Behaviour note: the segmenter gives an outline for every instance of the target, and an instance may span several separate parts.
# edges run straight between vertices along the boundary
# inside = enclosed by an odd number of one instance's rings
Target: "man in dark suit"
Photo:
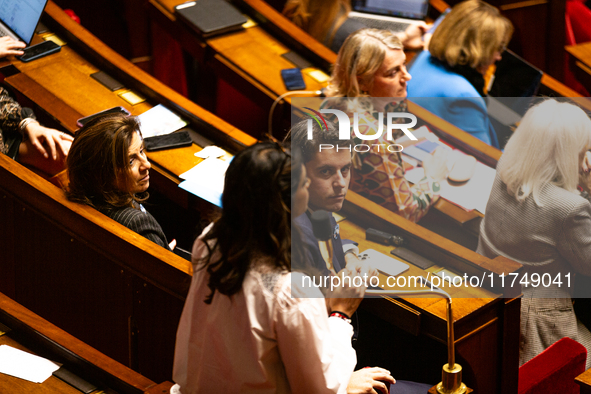
[[[306,245],[307,260],[316,269],[324,275],[328,275],[330,271],[319,249],[318,242],[313,233],[310,217],[313,211],[320,210],[331,212],[338,212],[342,207],[350,183],[352,159],[351,149],[353,144],[352,140],[339,140],[338,130],[330,123],[327,124],[329,130],[320,130],[317,124],[313,124],[314,139],[308,140],[308,123],[304,121],[293,126],[286,140],[301,150],[307,175],[310,180],[308,211],[294,220],[302,234],[303,241]],[[346,266],[352,267],[360,262],[357,256],[358,249],[354,243],[348,240],[342,241],[340,235],[339,226],[331,214],[334,273],[337,273]],[[330,149],[319,149],[329,145],[335,147]]]
[[[318,242],[313,233],[310,215],[314,210],[325,210],[329,212],[337,212],[341,210],[351,179],[352,155],[354,142],[350,139],[340,141],[338,129],[331,123],[326,124],[326,131],[314,122],[310,125],[305,120],[293,126],[285,141],[291,142],[292,149],[299,148],[302,152],[306,173],[310,180],[308,211],[294,219],[302,235],[302,240],[307,247],[305,258],[323,275],[331,275],[320,250]],[[390,385],[389,394],[409,394],[426,393],[430,385],[404,381],[395,382],[390,372],[381,367],[359,369],[352,374],[347,389],[347,393],[389,393],[386,384]],[[333,231],[333,264],[335,273],[346,267],[352,270],[362,269],[363,264],[358,255],[358,247],[350,240],[341,240],[339,226],[331,214],[331,220]],[[308,141],[308,127],[312,127],[314,138]]]

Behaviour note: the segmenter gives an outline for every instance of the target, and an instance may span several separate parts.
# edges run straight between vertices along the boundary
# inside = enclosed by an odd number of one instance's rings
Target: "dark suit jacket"
[[[101,209],[100,211],[114,220],[142,236],[167,249],[170,250],[167,239],[161,227],[154,217],[147,211],[144,212],[138,208],[128,207],[108,210]]]
[[[329,275],[329,271],[323,258],[318,245],[318,241],[314,235],[311,222],[307,212],[294,219],[294,222],[299,228],[305,248],[305,257],[308,263],[310,264],[323,275]],[[333,230],[333,263],[336,273],[346,266],[344,255],[342,241],[339,233],[338,226],[333,216],[331,214],[331,223]],[[293,268],[305,269],[305,267],[295,267]]]

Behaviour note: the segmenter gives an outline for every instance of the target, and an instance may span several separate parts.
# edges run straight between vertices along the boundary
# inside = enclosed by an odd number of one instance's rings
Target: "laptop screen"
[[[495,97],[531,97],[537,94],[538,89],[540,85],[543,72],[520,57],[511,51],[507,49],[502,55],[502,59],[496,63],[495,79],[488,95]]]
[[[40,18],[48,0],[0,0],[0,20],[9,28],[24,42],[28,45],[31,41]]]
[[[428,11],[429,1],[427,0],[352,0],[352,6],[353,10],[359,12],[369,13],[382,15],[425,20]]]

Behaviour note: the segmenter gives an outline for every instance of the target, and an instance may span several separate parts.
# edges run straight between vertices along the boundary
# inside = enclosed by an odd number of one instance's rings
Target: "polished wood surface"
[[[202,42],[216,54],[220,56],[217,60],[225,62],[228,67],[236,67],[245,78],[252,78],[257,87],[262,89],[274,99],[280,95],[288,92],[281,78],[280,70],[295,67],[292,63],[280,56],[290,51],[290,49],[277,40],[260,26],[255,25],[240,31],[221,35],[206,39],[201,39],[191,30],[188,37],[183,36],[182,44],[191,45],[197,42]],[[181,0],[150,0],[150,4],[154,6],[170,20],[177,24],[177,29],[187,32],[188,28],[174,16],[174,7],[185,2]],[[317,82],[304,73],[303,77],[306,84],[306,90],[317,90],[325,86]],[[185,39],[192,41],[188,43]],[[289,98],[285,99],[289,102]]]
[[[587,370],[577,377],[576,377],[575,381],[580,387],[580,394],[591,394],[591,369],[590,369],[588,370]]]
[[[336,60],[336,54],[292,23],[263,0],[239,0],[237,4],[244,4],[246,10],[251,10],[253,16],[260,24],[277,33],[279,37],[295,47],[312,62],[326,71],[330,71],[330,67]],[[581,95],[566,86],[545,72],[542,78],[542,86],[541,93],[566,97],[581,97]],[[440,13],[450,6],[442,0],[430,0],[431,8]],[[525,49],[530,51],[535,50],[538,60],[540,55],[539,46],[529,46]],[[539,5],[534,2],[521,2],[525,7]],[[561,45],[548,53],[560,52],[562,44]],[[559,7],[558,2],[552,1],[552,7]],[[552,37],[552,46],[557,42],[556,37]],[[550,68],[555,69],[557,65],[553,64]],[[549,55],[550,59],[559,57]],[[549,71],[546,67],[541,66],[544,70]],[[504,5],[496,4],[503,9]],[[504,1],[503,4],[512,5]],[[560,71],[563,64],[559,64]],[[553,21],[556,16],[551,16]],[[542,58],[541,63],[546,62]],[[540,29],[537,25],[535,30]],[[518,7],[521,11],[523,7]],[[517,26],[521,25],[520,21]]]
[[[569,62],[577,80],[581,82],[586,89],[591,89],[591,43],[587,42],[574,45],[565,46],[565,48],[569,55]]]
[[[61,190],[13,161],[0,157],[1,199],[0,210],[3,257],[0,289],[16,300],[120,362],[157,381],[170,380],[176,328],[190,280],[191,264],[113,221],[91,208],[68,202]],[[39,113],[54,120],[58,127],[71,132],[76,132],[76,119],[119,104],[134,114],[139,114],[157,104],[163,104],[186,119],[197,133],[233,153],[256,140],[174,92],[113,52],[50,2],[43,21],[68,44],[57,54],[26,64],[13,58],[0,63],[0,70],[5,77],[5,82],[21,96],[35,104]],[[195,144],[186,148],[148,153],[154,168],[151,185],[183,207],[190,211],[204,202],[178,188],[179,175],[202,161],[193,154],[202,148]],[[112,92],[96,82],[89,74],[104,70],[147,100],[132,106],[117,95],[123,90]]]
[[[0,154],[0,219],[0,248],[5,251],[1,263],[0,290],[18,302],[121,363],[157,381],[170,380],[176,328],[190,280],[192,268],[189,262],[156,245],[90,207],[69,202],[60,189],[7,157]]]
[[[190,265],[164,249],[156,248],[147,241],[89,208],[69,203],[57,188],[15,163],[0,159],[0,184],[6,204],[0,205],[0,216],[9,225],[0,227],[0,240],[7,243],[0,248],[7,251],[6,277],[0,278],[1,288],[32,309],[48,318],[107,354],[157,381],[169,379],[176,327],[190,278]],[[519,308],[519,292],[508,293],[504,299],[499,288],[483,289],[485,298],[457,298],[457,353],[467,362],[465,376],[472,387],[483,393],[495,392],[512,393],[516,387],[518,358]],[[395,233],[400,232],[410,241],[409,248],[455,271],[477,275],[519,271],[520,265],[501,259],[487,259],[350,192],[347,198],[346,215],[360,238],[365,228],[372,227]],[[154,105],[167,95],[159,91],[160,86],[152,80],[152,92],[129,75],[136,75],[134,68],[126,63],[108,65],[108,59],[100,56],[104,48],[97,44],[94,56],[89,48],[94,39],[82,27],[65,22],[57,9],[51,8],[48,22],[80,57],[63,49],[58,55],[80,65],[68,65],[73,76],[79,75],[81,83],[89,83],[89,74],[101,67],[148,98],[147,104]],[[401,328],[417,340],[429,338],[441,343],[445,339],[444,304],[434,299],[411,300],[380,299],[363,301],[364,307]],[[32,100],[39,99],[43,108],[69,130],[76,129],[71,124],[79,111],[85,115],[70,96],[54,91],[69,86],[48,84],[40,77],[42,67],[20,68],[16,60],[13,67],[18,71],[7,78],[7,82]],[[178,192],[178,174],[193,164],[195,147],[163,153],[150,157],[163,173],[162,187]],[[494,164],[501,153],[494,150],[479,150],[477,142],[474,149],[482,159]],[[238,62],[242,52],[228,40],[218,40],[216,44],[224,46]],[[433,121],[435,132],[448,133],[452,139],[457,132]],[[93,91],[105,96],[105,100],[115,99],[112,91]],[[180,98],[175,107],[184,116],[183,102]],[[229,58],[214,54],[229,65],[237,67]],[[263,86],[274,96],[274,84],[268,83]],[[249,28],[262,39],[270,37],[257,31]],[[431,360],[439,366],[432,371],[439,371],[441,360]],[[473,290],[465,290],[468,297],[474,296]],[[28,248],[32,238],[37,248]],[[99,328],[92,323],[98,320],[103,323]],[[79,71],[87,66],[88,75]],[[276,55],[285,49],[277,46]],[[244,77],[253,77],[242,71]]]
[[[478,393],[517,393],[519,320],[521,288],[493,287],[485,282],[483,288],[463,287],[448,289],[453,298],[454,323],[456,352],[464,369],[464,381]],[[365,240],[365,229],[373,228],[403,237],[407,248],[434,262],[438,266],[423,270],[409,262],[410,268],[403,276],[421,276],[428,278],[436,268],[444,267],[456,273],[482,278],[521,271],[521,265],[504,258],[488,259],[393,213],[376,204],[370,202],[350,190],[342,212],[346,219],[340,222],[342,238],[358,242],[361,251],[370,248],[388,255],[393,248]],[[445,356],[437,363],[433,358],[434,348],[419,350],[421,338],[431,338],[441,343],[446,344],[446,301],[441,298],[399,298],[386,297],[379,299],[365,299],[360,307],[412,335],[397,339],[412,343],[418,342],[412,360],[420,360],[427,371],[439,371],[445,360]],[[402,361],[394,366],[394,371],[404,371],[405,363],[410,365],[410,360],[402,357]],[[381,286],[386,278],[382,276]]]
[[[213,50],[218,59],[223,59],[238,73],[249,78],[253,82],[251,89],[261,88],[274,98],[287,92],[280,76],[281,69],[295,66],[280,56],[289,51],[292,44],[300,48],[308,48],[307,52],[301,53],[305,58],[315,54],[311,61],[320,61],[319,66],[327,72],[336,59],[336,55],[293,24],[274,9],[261,0],[241,0],[238,5],[242,4],[246,9],[252,11],[253,17],[262,25],[247,28],[243,30],[203,40],[194,33],[188,31],[174,15],[174,7],[184,2],[181,0],[150,0],[150,4],[159,12],[153,15],[163,24],[162,14],[166,20],[176,22],[165,26],[176,31],[182,44],[188,46],[190,40],[203,43]],[[439,118],[414,103],[409,109],[427,123],[439,129],[444,138],[468,153],[476,155],[479,159],[489,165],[495,166],[501,152]],[[283,37],[290,37],[289,48],[273,36],[264,31],[263,27],[269,27],[272,32],[283,31]],[[307,90],[318,90],[327,84],[320,84],[312,80],[304,73]]]
[[[60,37],[69,43],[58,53],[26,64],[15,59],[0,65],[0,71],[6,75],[5,82],[52,117],[66,130],[73,132],[77,131],[76,120],[80,118],[114,106],[123,106],[134,115],[138,115],[158,104],[162,104],[190,122],[189,126],[202,136],[232,153],[256,142],[254,138],[237,129],[164,85],[117,54],[68,17],[53,2],[49,2],[46,9],[45,23],[59,31]],[[179,175],[202,161],[193,155],[202,148],[194,144],[188,148],[147,153],[155,169],[165,177],[179,183]],[[125,88],[112,92],[96,81],[90,75],[101,70],[107,72],[124,84]],[[147,98],[145,102],[133,106],[118,95],[129,89]],[[42,41],[42,36],[36,36],[34,42]]]
[[[104,390],[115,390],[120,393],[156,393],[152,389],[169,387],[173,384],[167,381],[159,385],[110,358],[25,308],[0,292],[0,323],[10,329],[6,334],[0,336],[0,345],[6,345],[38,355],[62,364],[64,368],[93,384],[98,388],[94,393]],[[81,392],[53,375],[42,384],[31,382],[0,373],[0,393],[38,393],[42,394],[65,393],[77,394]]]
[[[320,68],[329,72],[336,59],[337,55],[292,23],[279,12],[262,0],[240,0],[236,2],[262,26]],[[488,145],[410,101],[409,110],[415,114],[437,134],[447,142],[467,153],[472,155],[482,162],[494,168],[501,155],[501,151]],[[442,199],[436,206],[437,212],[433,221],[450,220],[460,233],[465,233],[465,240],[465,245],[474,245],[477,241],[480,220],[483,215],[476,211],[468,212]],[[544,72],[540,93],[553,96],[574,97],[582,96]],[[431,1],[431,7],[440,13],[450,6],[443,1]],[[591,109],[591,103],[586,100],[577,100],[578,104],[587,109]],[[175,0],[167,0],[169,6]]]
[[[147,110],[147,104],[141,104],[131,107],[116,95],[122,91],[111,92],[88,76],[92,73],[101,70],[105,71],[124,84],[126,88],[132,89],[154,102],[161,103],[189,120],[198,132],[217,143],[235,151],[256,142],[253,138],[227,123],[166,86],[116,53],[65,14],[60,8],[50,1],[45,9],[46,15],[43,19],[47,26],[60,32],[60,36],[75,48],[75,52],[67,50],[68,46],[64,47],[59,53],[43,60],[54,59],[43,64],[35,62],[28,63],[16,62],[15,66],[21,71],[53,66],[46,63],[59,63],[55,60],[67,56],[72,57],[70,66],[56,64],[56,68],[65,67],[73,72],[73,76],[86,78],[82,91],[72,90],[78,94],[67,94],[74,87],[66,84],[73,81],[68,74],[65,82],[53,77],[57,71],[53,68],[45,69],[45,75],[55,83],[51,91],[56,97],[63,98],[65,102],[73,108],[80,108],[83,117],[96,112],[92,103],[82,108],[77,102],[87,103],[87,100],[101,104],[102,109],[107,105],[116,102],[131,110],[134,115]],[[86,93],[87,89],[94,89],[92,96]],[[59,90],[66,90],[60,93],[66,97],[60,97]],[[47,88],[47,79],[42,84]],[[69,63],[70,59],[64,59],[64,63]],[[40,69],[37,73],[44,73]]]

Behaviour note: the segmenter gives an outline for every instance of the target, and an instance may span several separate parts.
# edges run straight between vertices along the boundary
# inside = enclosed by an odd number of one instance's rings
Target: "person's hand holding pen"
[[[17,41],[8,36],[0,37],[0,58],[2,58],[10,55],[19,56],[24,54],[23,50],[26,46],[24,42]]]

